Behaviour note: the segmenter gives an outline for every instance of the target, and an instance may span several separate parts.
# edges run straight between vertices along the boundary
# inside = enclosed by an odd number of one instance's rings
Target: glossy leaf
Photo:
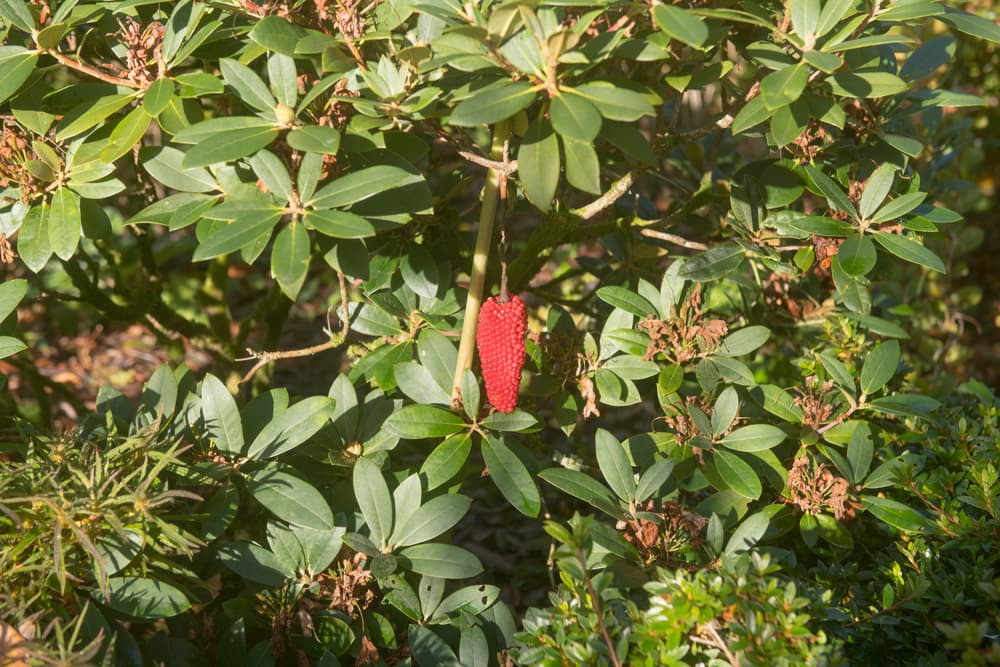
[[[281,470],[267,468],[250,474],[246,479],[247,488],[253,497],[277,517],[292,524],[319,530],[331,530],[334,525],[332,512],[322,495],[309,483],[297,476]]]
[[[537,516],[540,509],[540,496],[530,473],[524,464],[502,439],[489,436],[482,440],[481,446],[484,460],[492,480],[502,494],[515,509],[529,517]]]

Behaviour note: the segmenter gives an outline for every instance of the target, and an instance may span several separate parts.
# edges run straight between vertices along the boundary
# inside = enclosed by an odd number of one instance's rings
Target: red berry
[[[526,312],[525,306],[518,296],[514,296],[508,301],[500,304],[495,297],[488,298],[480,310],[477,335],[477,344],[488,400],[497,410],[507,413],[513,412],[517,403],[520,376],[525,354]]]

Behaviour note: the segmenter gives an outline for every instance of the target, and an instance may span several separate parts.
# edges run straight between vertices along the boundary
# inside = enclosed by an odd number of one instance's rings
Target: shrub
[[[967,302],[942,300],[940,274],[962,268],[961,212],[979,206],[956,155],[983,156],[973,117],[986,101],[947,69],[960,46],[993,63],[1000,29],[988,18],[937,1],[631,4],[619,3],[291,2],[3,2],[0,92],[4,121],[0,157],[0,308],[5,408],[12,418],[0,467],[0,635],[5,658],[134,664],[769,664],[997,660],[997,399],[988,387],[947,367],[947,326]],[[61,334],[97,324],[152,332],[162,364],[133,396],[106,384],[94,397],[77,397],[40,362]],[[474,347],[483,303],[491,314],[525,306],[529,322],[518,396],[483,391]],[[522,350],[503,319],[480,332],[509,371]],[[21,304],[35,319],[17,333],[11,313]]]

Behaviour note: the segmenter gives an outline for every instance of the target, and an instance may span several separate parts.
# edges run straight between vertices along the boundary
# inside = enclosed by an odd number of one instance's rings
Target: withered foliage
[[[824,463],[816,464],[807,455],[796,458],[788,474],[786,487],[788,494],[786,501],[805,513],[816,515],[824,511],[831,512],[837,520],[853,519],[857,510],[861,507],[860,503],[851,496],[850,484],[846,479],[835,474]]]
[[[797,388],[793,390],[799,394],[793,401],[803,410],[803,424],[816,430],[833,415],[835,408],[833,403],[834,391],[834,383],[831,379],[821,383],[815,376],[808,376],[804,388]]]
[[[154,21],[144,26],[127,15],[124,20],[119,19],[119,31],[117,36],[126,48],[126,70],[123,74],[124,78],[134,82],[145,88],[166,73],[166,65],[162,56],[162,50],[165,27],[161,22]]]
[[[696,283],[687,298],[673,316],[663,321],[650,315],[638,324],[639,329],[645,331],[651,340],[644,355],[644,360],[652,360],[659,354],[663,354],[676,363],[681,364],[711,351],[718,347],[721,340],[728,332],[728,326],[724,320],[706,317],[701,308],[702,300],[700,292],[701,285]]]
[[[696,549],[703,543],[702,533],[709,520],[696,513],[685,510],[683,506],[675,502],[664,502],[658,506],[651,498],[639,510],[654,516],[655,520],[642,517],[618,522],[617,529],[621,531],[625,539],[634,546],[647,564],[655,562],[676,565],[676,560],[672,555],[686,546]]]
[[[18,186],[22,203],[31,203],[43,198],[49,182],[44,176],[49,177],[53,166],[44,162],[36,152],[27,133],[17,123],[5,123],[0,138],[0,187]]]

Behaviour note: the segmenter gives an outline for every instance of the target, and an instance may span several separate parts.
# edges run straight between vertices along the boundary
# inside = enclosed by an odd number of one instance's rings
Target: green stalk
[[[492,250],[493,234],[498,204],[501,173],[493,169],[488,169],[482,197],[482,202],[462,331],[453,381],[452,404],[457,406],[460,395],[460,385],[462,376],[465,370],[471,368],[474,355],[478,317],[483,298],[483,291],[488,260]],[[490,159],[498,162],[503,160],[505,144],[509,135],[509,121],[501,121],[496,125],[492,142]]]

